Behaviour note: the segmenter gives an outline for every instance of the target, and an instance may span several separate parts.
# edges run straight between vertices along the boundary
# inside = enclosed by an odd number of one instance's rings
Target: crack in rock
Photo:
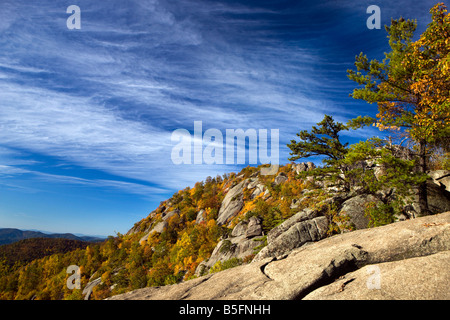
[[[193,286],[186,290],[185,294],[179,298],[181,299],[179,300],[184,300],[188,298],[191,294],[191,291],[195,288],[209,280],[212,277],[210,276],[204,276],[204,279],[203,279],[197,283]]]
[[[287,258],[288,254],[285,254],[285,255],[278,257],[274,257],[265,263],[260,266],[260,270],[264,276],[268,278],[268,279],[273,281],[276,279],[271,278],[270,275],[267,274],[265,270],[267,266],[271,263],[275,261],[278,261],[283,260]]]
[[[294,300],[300,300],[307,295],[313,291],[321,287],[329,284],[348,273],[356,270],[363,266],[368,256],[368,252],[364,251],[361,246],[356,245],[352,244],[352,248],[345,250],[343,254],[331,260],[329,264],[325,267],[319,277],[314,281],[310,285],[299,292],[297,294],[294,298]]]

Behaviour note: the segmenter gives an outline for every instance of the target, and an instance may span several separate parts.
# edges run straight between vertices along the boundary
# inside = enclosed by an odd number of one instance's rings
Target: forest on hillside
[[[76,249],[85,249],[90,243],[85,241],[57,238],[32,238],[28,239],[24,239],[13,243],[12,244],[0,245],[0,260],[10,266],[19,265],[24,265],[34,260],[58,253],[64,253],[72,251]]]
[[[65,253],[59,253],[34,260],[25,266],[10,265],[6,260],[0,261],[0,299],[82,299],[82,290],[69,290],[65,284],[69,276],[65,269],[70,265],[81,266],[81,288],[85,287],[91,278],[101,277],[102,284],[94,288],[91,299],[102,299],[112,295],[147,286],[158,286],[171,284],[196,277],[195,271],[200,262],[208,258],[217,244],[220,238],[226,236],[238,222],[253,215],[264,217],[263,225],[265,233],[300,209],[290,209],[291,201],[305,188],[311,188],[313,184],[307,180],[297,179],[295,171],[291,169],[291,164],[280,168],[280,172],[285,172],[288,179],[286,184],[273,185],[274,176],[260,176],[271,195],[270,199],[263,199],[262,194],[252,200],[250,191],[244,192],[244,206],[238,215],[226,226],[219,226],[216,222],[218,212],[226,190],[258,172],[260,167],[247,167],[238,174],[233,173],[213,178],[209,177],[203,182],[196,183],[194,187],[181,190],[165,201],[146,218],[137,223],[141,231],[109,238],[102,243],[90,244],[84,249],[78,249]],[[148,227],[161,221],[161,212],[178,209],[180,214],[168,219],[168,224],[162,233],[154,233],[143,244],[140,240]],[[308,207],[323,198],[319,196],[311,196],[311,200],[302,204]],[[204,221],[196,223],[197,212],[204,209]],[[243,263],[252,261],[251,256]]]

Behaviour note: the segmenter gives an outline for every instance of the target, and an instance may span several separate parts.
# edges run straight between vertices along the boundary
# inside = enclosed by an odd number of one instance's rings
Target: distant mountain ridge
[[[101,238],[92,236],[77,236],[73,234],[69,233],[53,233],[49,234],[38,231],[33,231],[23,230],[12,228],[0,228],[0,245],[8,244],[16,242],[21,240],[33,238],[59,238],[71,240],[86,241],[92,242],[93,241],[101,241],[105,238]]]

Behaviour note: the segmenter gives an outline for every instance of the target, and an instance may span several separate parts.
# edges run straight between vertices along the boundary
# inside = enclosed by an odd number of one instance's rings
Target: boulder
[[[446,191],[450,192],[450,171],[446,170],[436,170],[428,173],[428,175],[432,178],[433,182],[439,186],[442,186]]]
[[[440,213],[445,212],[450,210],[450,192],[447,191],[443,185],[438,185],[431,180],[427,180],[427,194],[428,206],[432,214]],[[417,188],[413,188],[413,196],[406,199],[406,203],[410,203],[407,207],[407,211],[409,215],[413,218],[420,216],[420,208],[418,202],[419,201]]]
[[[427,195],[429,208],[432,213],[439,213],[443,212],[450,211],[450,192],[445,189],[444,185],[439,186],[435,184],[428,180],[427,185]],[[437,180],[440,181],[442,180]]]
[[[247,185],[247,189],[254,189],[260,182],[258,178],[251,178],[250,180],[249,178],[249,183]]]
[[[196,220],[196,224],[200,224],[201,222],[206,221],[205,216],[205,211],[206,210],[202,209],[197,213]]]
[[[448,192],[450,192],[450,176],[446,176],[444,177],[443,177],[437,181],[441,186],[445,187],[445,190]]]
[[[284,221],[284,222],[270,230],[267,236],[267,237],[269,243],[273,241],[292,226],[300,222],[312,219],[318,216],[319,212],[308,208],[304,210],[299,212],[288,219]]]
[[[450,171],[446,170],[436,170],[428,172],[428,175],[434,180],[438,180],[444,177],[450,176]]]
[[[226,223],[236,215],[242,209],[243,205],[243,190],[245,186],[248,181],[247,180],[243,180],[235,186],[228,191],[223,200],[221,206],[219,210],[218,217],[216,221],[218,225],[222,225]]]
[[[379,300],[383,299],[396,300],[450,300],[450,295],[449,286],[450,280],[450,276],[449,272],[442,271],[448,269],[448,265],[450,261],[450,251],[443,251],[435,254],[396,261],[367,265],[356,271],[346,274],[333,283],[318,289],[305,296],[303,300]]]
[[[263,241],[255,237],[262,236],[262,228],[261,224],[262,222],[260,218],[253,216],[249,220],[245,220],[240,222],[234,227],[230,237],[222,240],[217,244],[210,257],[207,261],[202,262],[196,269],[196,275],[200,275],[206,272],[219,261],[225,261],[234,258],[242,259],[254,254],[253,249],[263,243]]]
[[[296,248],[300,247],[308,242],[317,241],[324,238],[326,235],[328,227],[328,219],[323,216],[319,216],[320,212],[310,209],[305,209],[285,221],[270,231],[267,236],[267,241],[268,245],[261,250],[252,261],[259,261],[271,257],[279,257]]]
[[[233,237],[238,237],[244,235],[248,238],[249,238],[262,235],[262,224],[261,226],[262,221],[259,217],[253,216],[246,220],[240,221],[233,229],[231,235]]]
[[[255,188],[253,192],[250,197],[250,199],[253,199],[262,193],[265,193],[267,191],[265,186],[263,184],[259,183]]]
[[[259,261],[271,257],[280,257],[295,249],[300,247],[307,243],[317,241],[325,238],[328,227],[328,218],[321,216],[312,219],[296,223],[276,238],[270,241],[268,239],[268,245],[262,249],[254,258],[253,261]]]
[[[250,195],[250,199],[254,199],[256,197],[260,194],[266,191],[266,187],[262,184],[258,178],[252,178],[248,180],[250,181],[248,184],[246,188],[250,190],[254,189],[253,190],[252,194]]]
[[[251,217],[250,217],[247,228],[245,232],[246,239],[247,238],[251,238],[257,236],[261,236],[262,234],[262,224],[261,226],[262,221],[260,218],[253,216]]]
[[[101,281],[101,277],[98,277],[93,280],[89,281],[82,291],[82,295],[84,295],[84,300],[89,300],[90,296],[91,295],[94,288],[95,287],[100,284],[104,282]]]
[[[303,197],[298,199],[293,199],[291,202],[290,209],[297,209],[302,201],[303,199]]]
[[[292,164],[292,170],[293,170],[298,174],[301,172],[306,171],[310,171],[317,167],[312,163],[314,162],[304,162],[300,163],[296,163]]]
[[[309,161],[305,164],[307,164],[308,170],[309,171],[310,171],[316,168],[315,164],[312,162]]]
[[[307,164],[303,162],[304,163],[293,164],[292,167],[298,175],[300,172],[307,171],[308,167]]]
[[[278,185],[287,181],[288,179],[287,175],[283,172],[281,172],[275,177],[274,182],[275,183],[273,184]]]
[[[365,208],[368,203],[373,202],[379,204],[382,202],[373,195],[362,194],[364,195],[359,195],[351,198],[342,203],[342,207],[338,215],[350,217],[350,223],[354,225],[356,229],[364,229],[368,227],[369,219],[365,215]]]
[[[209,269],[213,267],[218,261],[224,262],[233,258],[243,259],[250,256],[254,254],[253,252],[254,248],[262,244],[264,241],[252,238],[248,238],[244,235],[224,239],[219,242],[214,249],[209,259],[200,263],[196,270],[195,274],[198,276],[207,273]]]
[[[238,237],[244,235],[245,235],[247,228],[248,225],[248,221],[240,221],[233,229],[231,235],[233,237]]]

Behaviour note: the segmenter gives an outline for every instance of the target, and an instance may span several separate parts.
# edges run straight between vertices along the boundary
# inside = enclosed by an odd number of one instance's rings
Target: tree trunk
[[[419,211],[419,216],[423,216],[428,215],[431,213],[428,206],[427,182],[425,181],[420,183],[418,187],[418,201],[419,207],[420,213]],[[427,173],[427,164],[426,143],[423,139],[419,143],[419,169],[421,173]]]

